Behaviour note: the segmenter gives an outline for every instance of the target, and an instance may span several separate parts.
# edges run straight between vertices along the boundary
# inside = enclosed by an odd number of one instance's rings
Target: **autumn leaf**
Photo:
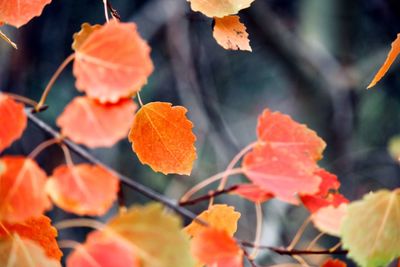
[[[114,103],[123,98],[132,96],[142,88],[147,82],[149,76],[153,70],[153,64],[150,57],[150,48],[147,44],[140,36],[134,23],[122,23],[112,20],[89,35],[82,44],[78,45],[78,48],[75,53],[75,59],[73,67],[73,72],[76,78],[76,86],[78,90],[86,93],[89,97],[97,99],[101,102],[110,102]]]
[[[11,234],[18,234],[20,237],[31,240],[35,242],[43,248],[47,256],[47,257],[55,259],[58,261],[61,259],[62,253],[57,243],[56,238],[58,234],[56,229],[51,225],[51,219],[43,215],[36,218],[31,218],[21,223],[12,224],[5,222],[1,222],[0,233],[0,240],[6,238]]]
[[[7,156],[0,159],[0,171],[0,221],[6,221],[12,223],[22,222],[32,217],[39,217],[44,211],[50,207],[50,202],[45,191],[46,173],[31,159],[18,156]]]
[[[263,190],[258,186],[254,184],[240,184],[235,190],[230,193],[237,195],[238,195],[253,202],[258,203],[266,202],[267,201],[274,197],[274,195],[268,192]]]
[[[243,252],[232,237],[225,231],[213,228],[209,228],[205,228],[193,237],[191,247],[192,252],[195,257],[202,263],[208,266],[225,267],[243,267]]]
[[[27,118],[24,112],[24,106],[16,102],[10,97],[4,94],[0,94],[0,148],[0,152],[12,144],[16,140],[20,138],[27,125]]]
[[[76,97],[65,109],[63,113],[57,118],[57,124],[61,129],[62,135],[67,137],[79,144],[83,144],[91,148],[104,147],[110,147],[127,136],[130,127],[134,118],[134,113],[136,109],[136,105],[131,99],[125,99],[113,104],[102,104],[88,97]]]
[[[163,211],[163,207],[159,204],[149,204],[142,207],[138,206],[130,208],[127,212],[119,215],[113,219],[108,224],[109,229],[118,234],[134,246],[136,255],[141,259],[141,267],[175,267],[179,266],[194,267],[194,261],[191,256],[188,236],[181,231],[182,225],[180,218],[175,215],[169,214]]]
[[[0,0],[0,21],[19,28],[30,21],[33,17],[40,16],[45,6],[51,2],[51,0]]]
[[[61,267],[61,263],[54,259],[47,257],[42,247],[32,240],[26,239],[21,238],[18,234],[14,234],[10,238],[0,239],[0,266],[25,267]]]
[[[343,244],[343,248],[349,250],[348,256],[357,262],[359,266],[366,267],[385,266],[400,255],[400,229],[399,225],[400,219],[400,194],[398,189],[391,192],[386,190],[382,190],[375,193],[370,193],[364,196],[362,200],[356,201],[349,204],[346,215],[344,218],[341,229],[341,239]]]
[[[231,236],[233,236],[237,229],[237,224],[239,219],[241,215],[240,213],[235,211],[234,207],[223,204],[215,204],[208,208],[208,210],[202,212],[197,218],[205,222],[210,226],[216,229],[223,230],[227,232]],[[194,221],[185,228],[185,232],[192,237],[198,235],[206,227]]]
[[[206,0],[208,1],[200,0],[187,0],[191,3],[191,10],[200,12],[207,16],[212,18],[215,17],[219,17],[219,18],[231,15],[237,14],[241,10],[249,7],[254,0]]]
[[[222,18],[215,18],[215,25],[213,31],[213,35],[218,44],[224,48],[228,50],[241,50],[252,51],[248,37],[248,33],[246,32],[246,28],[244,24],[240,22],[239,16],[227,16]]]
[[[80,49],[80,48],[85,42],[92,33],[97,30],[101,28],[102,26],[97,24],[95,25],[91,25],[88,23],[83,23],[81,26],[81,30],[73,35],[73,40],[72,49],[75,51]]]
[[[347,267],[347,264],[344,262],[338,259],[334,259],[330,258],[326,260],[321,266],[322,267]]]
[[[343,219],[346,214],[348,205],[346,203],[342,203],[336,207],[333,205],[326,206],[319,209],[313,213],[311,219],[315,227],[322,232],[335,236],[340,236],[340,229]]]
[[[371,88],[377,84],[384,76],[391,66],[397,57],[400,52],[400,34],[398,34],[396,39],[392,42],[391,46],[391,50],[389,52],[385,61],[376,74],[371,82],[368,86],[367,89]]]
[[[137,113],[129,135],[129,139],[132,143],[132,147],[139,159],[144,164],[148,164],[154,171],[166,174],[174,173],[185,175],[190,175],[194,161],[197,157],[194,145],[196,138],[192,131],[193,126],[192,122],[187,119],[186,115],[187,109],[181,106],[172,106],[172,104],[163,102],[152,102],[143,106]]]
[[[117,177],[100,166],[87,164],[80,164],[70,167],[63,165],[58,167],[54,170],[53,174],[47,182],[46,186],[46,190],[53,201],[56,205],[65,210],[80,215],[100,216],[105,214],[116,200],[119,187],[119,181]]]
[[[81,246],[76,247],[67,259],[67,267],[140,267],[140,264],[138,260],[134,255],[134,248],[126,241],[116,235],[112,235],[111,233],[95,231],[89,234],[85,243]]]

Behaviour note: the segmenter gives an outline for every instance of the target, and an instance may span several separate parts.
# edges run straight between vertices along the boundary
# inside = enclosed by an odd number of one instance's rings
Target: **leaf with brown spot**
[[[241,50],[252,51],[250,44],[249,36],[247,32],[246,33],[246,28],[244,24],[240,22],[239,16],[228,16],[221,18],[215,18],[215,25],[213,31],[213,35],[218,44],[224,48],[228,50]]]
[[[102,26],[97,24],[95,25],[91,25],[88,23],[83,23],[81,26],[81,30],[73,35],[73,40],[72,49],[76,51],[77,50],[79,50],[82,45],[93,32],[101,28]]]

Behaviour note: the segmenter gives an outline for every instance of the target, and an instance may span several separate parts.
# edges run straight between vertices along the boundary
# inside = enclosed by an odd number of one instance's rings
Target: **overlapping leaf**
[[[246,28],[244,24],[240,22],[239,16],[227,16],[222,18],[215,18],[215,25],[213,31],[213,35],[218,44],[224,48],[230,50],[243,50],[252,51],[248,37],[248,33],[246,32]]]
[[[29,22],[32,18],[40,15],[45,6],[51,2],[51,0],[0,0],[0,21],[11,25],[16,27],[20,27],[25,24]]]
[[[50,207],[50,202],[45,191],[46,174],[33,160],[19,156],[8,156],[6,157],[0,158],[0,185],[0,221],[6,221],[12,223],[16,223],[24,221],[32,217],[39,217],[46,209]]]
[[[194,267],[194,261],[191,256],[188,236],[181,230],[182,226],[180,218],[178,216],[170,214],[164,212],[162,206],[158,204],[150,204],[143,207],[135,207],[131,208],[125,213],[121,214],[110,221],[108,225],[110,229],[124,238],[135,248],[134,254],[141,259],[141,267],[175,267],[179,266]]]
[[[185,115],[187,111],[183,106],[176,106],[172,107],[172,104],[163,102],[152,102],[143,106],[137,113],[129,135],[129,139],[132,143],[132,147],[139,159],[144,164],[148,164],[154,171],[158,171],[165,174],[174,173],[188,175],[191,173],[193,163],[196,158],[196,151],[194,144],[196,138],[192,131],[193,125],[191,121],[189,121]]]
[[[188,0],[191,5],[191,9],[194,11],[198,11],[211,18],[216,17],[223,17],[236,14],[241,10],[249,7],[254,0],[197,0]]]
[[[97,231],[89,234],[86,241],[82,246],[78,246],[71,255],[67,258],[67,267],[137,267],[141,266],[138,260],[134,255],[135,255],[133,246],[126,241],[119,237],[110,233]]]
[[[366,194],[362,200],[353,202],[348,206],[347,213],[343,221],[341,229],[341,237],[344,249],[349,249],[348,256],[354,260],[361,266],[366,267],[385,266],[400,255],[400,229],[399,225],[400,219],[400,194],[398,190],[391,192],[386,190],[382,190],[375,193]]]
[[[76,78],[76,85],[77,89],[84,92],[90,97],[98,99],[101,102],[117,102],[119,99],[131,96],[141,89],[143,85],[147,83],[147,79],[153,70],[153,65],[150,56],[150,48],[138,33],[134,23],[121,23],[113,20],[90,34],[83,43],[78,46],[75,53],[75,59],[73,68],[73,72]]]
[[[16,139],[20,138],[27,125],[27,119],[25,114],[23,105],[15,102],[12,98],[6,95],[0,93],[0,147],[0,152],[12,144]]]
[[[62,134],[78,144],[83,144],[91,148],[104,147],[110,147],[120,140],[126,137],[133,120],[136,107],[133,101],[129,99],[125,99],[113,104],[102,104],[95,100],[85,97],[76,97],[65,109],[57,120],[57,124],[61,129]]]
[[[317,228],[322,232],[335,236],[340,236],[340,230],[343,219],[346,214],[348,205],[346,203],[342,203],[336,207],[333,205],[326,206],[319,209],[313,213],[311,218],[314,225]]]
[[[0,229],[0,239],[6,238],[11,234],[17,234],[21,237],[35,242],[43,248],[47,256],[47,257],[55,259],[59,261],[61,258],[62,254],[56,240],[57,235],[57,231],[51,224],[51,220],[46,216],[42,215],[42,216],[36,218],[32,218],[25,221],[21,223],[11,224],[6,222],[2,222]]]
[[[46,186],[46,190],[55,204],[65,210],[80,215],[88,215],[97,216],[104,215],[109,209],[117,197],[119,181],[117,177],[103,168],[99,166],[87,164],[81,164],[71,167],[71,168],[65,165],[60,166],[55,169],[53,174],[47,182]]]
[[[274,195],[268,192],[263,190],[258,186],[254,184],[240,184],[232,193],[240,196],[253,202],[260,203],[267,201],[272,198],[274,197]]]

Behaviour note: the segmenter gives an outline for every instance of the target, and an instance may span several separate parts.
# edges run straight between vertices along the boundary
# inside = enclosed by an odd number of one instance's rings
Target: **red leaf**
[[[322,267],[347,267],[347,264],[344,262],[338,259],[334,259],[330,258],[326,260],[321,266]]]
[[[334,207],[338,207],[340,204],[345,203],[349,203],[349,200],[343,196],[344,195],[337,193],[333,193],[335,194],[329,194],[323,197],[319,195],[304,195],[300,197],[304,205],[311,213],[315,213],[316,212],[320,209],[327,206],[331,205]]]
[[[268,201],[269,200],[274,197],[274,195],[266,191],[265,191],[258,186],[254,184],[240,184],[232,193],[240,196],[253,202],[259,203]]]
[[[24,112],[24,105],[17,103],[10,97],[6,95],[0,93],[0,147],[0,152],[12,144],[16,140],[20,138],[27,125],[27,118]]]
[[[134,117],[136,106],[132,100],[128,99],[122,100],[114,104],[102,104],[87,97],[76,97],[64,110],[57,120],[57,124],[61,129],[61,133],[75,142],[92,148],[103,147],[110,147],[120,140],[127,136]]]
[[[90,215],[97,216],[104,215],[112,205],[116,198],[119,187],[119,182],[118,178],[100,166],[85,164],[81,164],[70,168],[65,165],[60,166],[54,170],[53,174],[47,182],[46,189],[55,204],[65,210],[80,215]]]
[[[101,28],[93,32],[76,51],[73,72],[76,78],[76,85],[77,89],[84,92],[90,97],[98,99],[101,102],[116,102],[121,98],[130,97],[140,90],[147,82],[149,76],[153,70],[153,65],[150,56],[150,49],[146,42],[138,34],[135,23],[122,23],[112,20]]]
[[[8,24],[12,25],[16,27],[20,27],[30,21],[33,17],[38,16],[41,14],[44,7],[52,1],[50,0],[0,0],[0,22],[4,22]]]
[[[0,221],[6,221],[12,223],[22,222],[32,217],[39,217],[44,211],[50,207],[50,202],[45,191],[46,174],[33,160],[19,156],[9,156],[0,158]]]

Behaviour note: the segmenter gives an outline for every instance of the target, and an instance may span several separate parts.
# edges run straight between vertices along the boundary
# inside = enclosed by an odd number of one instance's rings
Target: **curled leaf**
[[[250,45],[250,41],[248,37],[248,33],[246,32],[246,28],[244,24],[240,22],[239,16],[227,16],[222,18],[215,18],[215,25],[213,31],[213,35],[218,44],[224,48],[228,50],[241,50],[252,51]]]
[[[0,0],[0,22],[3,22],[19,28],[30,21],[33,17],[40,16],[45,6],[51,2],[51,0]]]

